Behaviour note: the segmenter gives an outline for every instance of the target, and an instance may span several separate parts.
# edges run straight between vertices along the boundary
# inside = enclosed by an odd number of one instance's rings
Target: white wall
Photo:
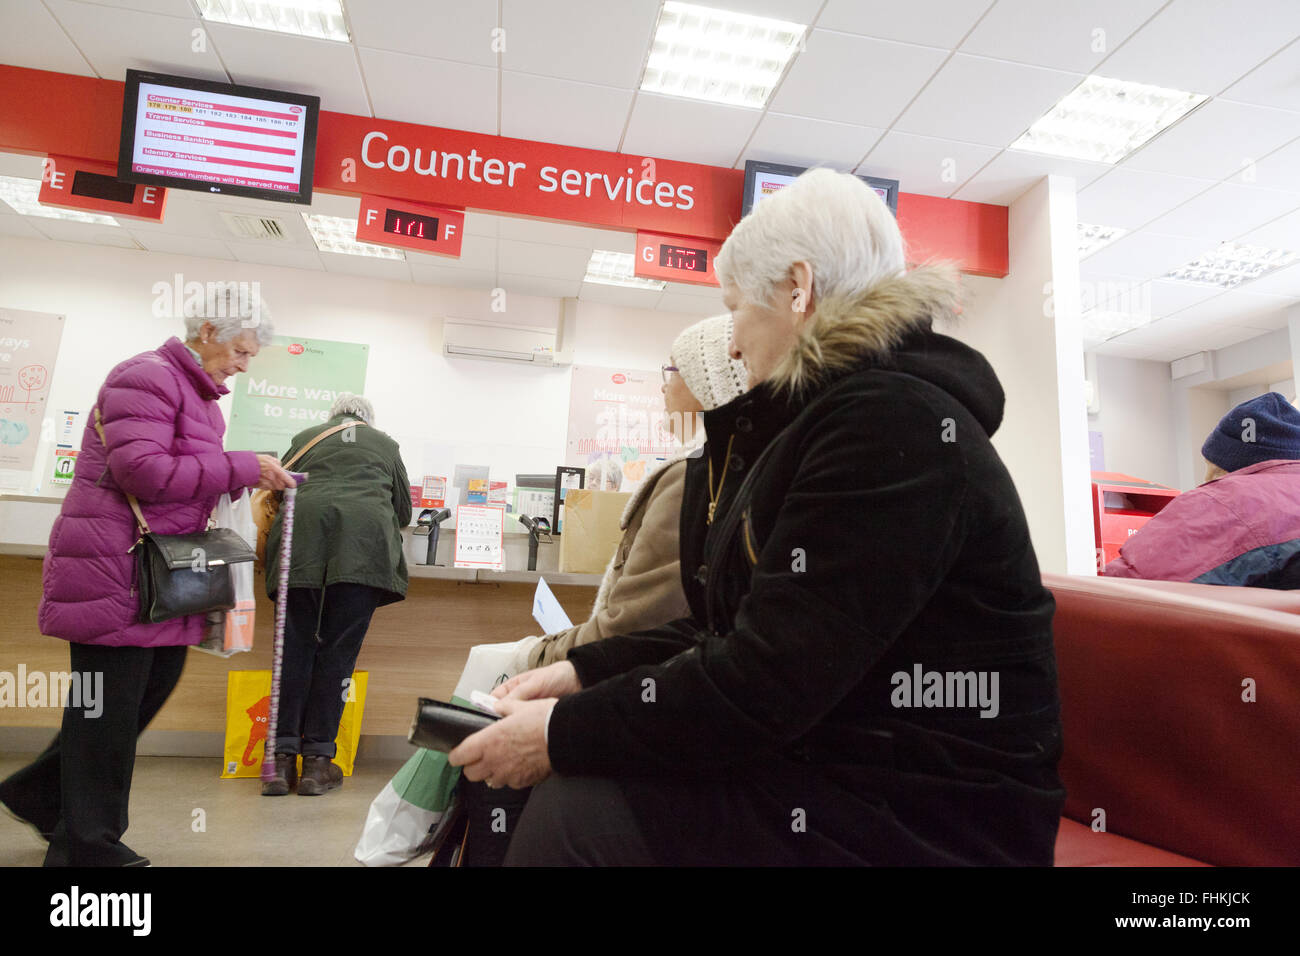
[[[441,354],[442,318],[556,328],[560,300],[510,294],[504,312],[492,312],[489,291],[454,289],[335,274],[61,242],[0,238],[0,306],[68,315],[52,382],[49,410],[90,410],[107,371],[125,358],[160,345],[170,335],[184,335],[181,320],[153,316],[154,284],[181,273],[184,281],[258,280],[278,333],[370,344],[366,392],[376,408],[376,425],[398,440],[413,482],[429,467],[445,468],[445,455],[463,463],[486,463],[512,483],[518,472],[551,472],[563,461],[569,408],[570,368],[537,369],[487,361],[448,359]],[[671,342],[696,316],[579,303],[573,348],[575,363],[656,370],[667,361]],[[43,494],[61,494],[61,488],[44,481],[51,465],[49,442],[39,448],[34,475]],[[220,402],[228,418],[231,397]]]
[[[1168,363],[1126,359],[1099,354],[1096,358],[1097,381],[1100,404],[1099,414],[1089,417],[1089,428],[1102,433],[1106,471],[1117,472],[1180,488],[1174,418],[1173,394]]]

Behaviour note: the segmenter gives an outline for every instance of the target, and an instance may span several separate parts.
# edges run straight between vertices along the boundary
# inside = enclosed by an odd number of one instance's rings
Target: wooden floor
[[[534,584],[491,584],[412,579],[406,600],[376,610],[356,667],[370,672],[362,733],[406,736],[418,696],[448,699],[461,674],[469,648],[476,644],[512,641],[541,630],[531,616]],[[254,650],[225,660],[191,650],[182,681],[150,727],[157,730],[216,731],[224,730],[227,671],[270,669],[274,607],[259,590]],[[41,594],[41,560],[0,555],[0,589],[6,613],[0,614],[0,670],[16,674],[20,663],[29,673],[67,671],[70,656],[66,642],[39,634],[36,612]],[[0,709],[0,726],[59,726],[61,708],[6,708]],[[585,620],[596,593],[594,587],[552,586],[554,594],[574,621]]]

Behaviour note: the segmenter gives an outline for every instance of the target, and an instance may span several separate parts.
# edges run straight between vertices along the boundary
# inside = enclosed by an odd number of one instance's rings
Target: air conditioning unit
[[[556,330],[488,324],[479,324],[445,321],[443,327],[443,354],[450,357],[511,362],[548,368],[556,364]]]

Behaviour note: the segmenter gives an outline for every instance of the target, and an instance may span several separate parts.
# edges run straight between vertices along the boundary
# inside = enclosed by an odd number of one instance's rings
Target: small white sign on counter
[[[554,595],[544,578],[539,577],[533,604],[533,616],[541,628],[543,634],[552,634],[570,629],[573,624]]]
[[[454,566],[458,568],[479,568],[499,571],[504,570],[503,532],[505,507],[496,505],[461,504],[456,510],[456,536],[454,558]]]

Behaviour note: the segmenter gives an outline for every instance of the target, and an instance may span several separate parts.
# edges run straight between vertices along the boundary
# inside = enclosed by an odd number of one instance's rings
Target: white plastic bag
[[[210,614],[205,625],[203,641],[195,648],[224,658],[252,650],[255,620],[254,562],[241,562],[230,566],[230,573],[234,587],[236,604],[232,610]],[[249,492],[245,489],[233,502],[229,494],[222,494],[213,513],[217,527],[230,528],[252,546],[257,541],[257,530],[253,518]]]

